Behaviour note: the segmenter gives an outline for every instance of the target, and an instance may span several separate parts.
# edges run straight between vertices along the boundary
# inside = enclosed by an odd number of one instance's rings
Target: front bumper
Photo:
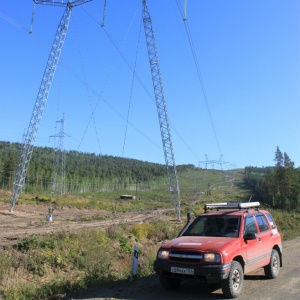
[[[168,261],[160,260],[154,260],[154,268],[155,272],[159,275],[175,278],[182,279],[196,279],[205,281],[210,283],[217,282],[227,278],[231,267],[231,263],[219,265],[199,265],[181,264]],[[194,269],[194,275],[185,274],[171,273],[171,267],[184,268],[190,268]]]

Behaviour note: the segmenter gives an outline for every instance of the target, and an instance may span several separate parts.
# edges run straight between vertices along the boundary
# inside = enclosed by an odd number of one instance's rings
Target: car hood
[[[228,247],[238,243],[239,239],[238,238],[222,237],[215,237],[199,236],[201,237],[193,236],[182,236],[172,240],[168,242],[162,246],[163,249],[174,250],[187,250],[194,251],[192,250],[203,251],[221,251]]]

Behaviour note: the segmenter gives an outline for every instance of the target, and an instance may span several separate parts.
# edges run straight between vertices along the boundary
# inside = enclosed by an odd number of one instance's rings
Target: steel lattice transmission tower
[[[52,184],[51,193],[54,194],[58,194],[63,195],[65,192],[65,161],[64,140],[65,136],[66,138],[66,133],[64,132],[65,128],[65,124],[64,113],[62,119],[57,121],[57,123],[60,123],[60,128],[58,134],[49,137],[59,138],[58,139],[57,148],[56,146],[55,151],[56,156],[54,170]],[[59,175],[60,172],[60,177]]]
[[[223,166],[224,164],[228,164],[229,163],[222,160],[223,155],[221,153],[219,160],[208,160],[208,158],[207,154],[205,154],[206,160],[204,161],[200,161],[198,162],[200,168],[201,164],[205,164],[205,169],[207,169],[207,165],[212,165],[212,169],[214,169],[214,165],[217,164],[218,164],[221,170],[223,170]]]
[[[10,211],[13,211],[14,207],[19,196],[22,191],[27,171],[31,158],[34,144],[44,109],[49,93],[50,89],[58,63],[61,52],[64,44],[69,24],[72,8],[79,5],[92,1],[93,0],[34,0],[34,3],[39,4],[43,4],[66,7],[58,27],[46,66],[42,79],[30,121],[24,140],[21,151],[17,170],[13,185],[13,190]]]
[[[162,140],[165,159],[167,170],[168,182],[172,200],[176,211],[177,218],[180,222],[181,219],[180,212],[180,193],[175,162],[173,149],[170,128],[168,118],[166,103],[165,99],[160,68],[157,49],[156,45],[154,32],[151,18],[148,9],[147,5],[146,0],[143,0],[143,18],[144,28],[147,45],[149,60],[151,71],[154,90],[161,135]]]

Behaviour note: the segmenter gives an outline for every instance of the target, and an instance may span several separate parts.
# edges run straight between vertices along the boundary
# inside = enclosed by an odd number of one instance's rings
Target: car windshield
[[[231,216],[225,215],[227,216],[221,215],[223,216],[201,216],[196,219],[184,233],[183,236],[208,236],[231,237],[238,237],[239,233],[240,223],[240,216]]]

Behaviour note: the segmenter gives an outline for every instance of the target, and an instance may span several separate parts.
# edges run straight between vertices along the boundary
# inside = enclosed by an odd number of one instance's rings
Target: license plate
[[[190,275],[194,275],[194,269],[189,268],[185,268],[171,267],[171,273],[185,274]]]

